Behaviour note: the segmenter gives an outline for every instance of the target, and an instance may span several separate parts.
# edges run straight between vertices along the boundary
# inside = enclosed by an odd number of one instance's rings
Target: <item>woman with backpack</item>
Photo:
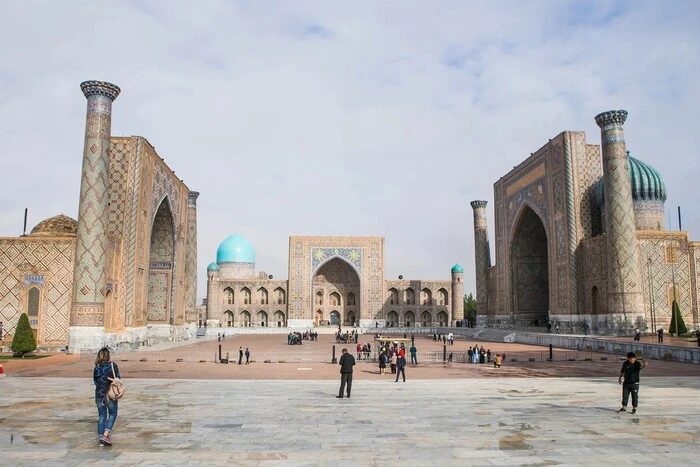
[[[110,361],[110,350],[105,347],[98,351],[93,374],[93,379],[95,386],[95,400],[98,411],[98,442],[99,446],[111,446],[112,444],[110,435],[118,413],[118,401],[110,398],[108,394],[112,380],[121,378],[117,364]]]

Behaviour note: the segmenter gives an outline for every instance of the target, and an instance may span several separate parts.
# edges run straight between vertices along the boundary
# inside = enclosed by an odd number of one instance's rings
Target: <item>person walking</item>
[[[632,414],[636,414],[638,405],[639,377],[639,371],[647,366],[646,360],[641,362],[636,360],[636,354],[630,351],[627,355],[627,359],[623,364],[618,379],[618,383],[623,386],[622,406],[618,411],[618,413],[623,413],[627,411],[626,408],[630,393],[632,396]]]
[[[244,353],[242,347],[239,347],[239,357],[238,364],[241,366]]]
[[[342,397],[347,384],[347,398],[350,398],[351,394],[352,380],[353,366],[356,364],[355,359],[352,355],[348,353],[347,348],[342,348],[342,354],[339,360],[341,379],[341,383],[338,398],[344,398]]]
[[[659,328],[657,331],[658,339],[658,343],[663,343],[664,328],[660,327]]]
[[[245,353],[245,363],[246,365],[249,364],[250,353],[249,348],[246,348]]]
[[[380,375],[385,373],[385,371],[387,360],[386,353],[382,352],[379,357],[379,373]]]
[[[402,375],[404,383],[406,380],[405,371],[406,361],[404,356],[403,355],[399,355],[396,365],[396,378],[395,382],[398,382],[399,375]]]
[[[632,339],[636,342],[639,342],[641,338],[641,334],[639,329],[635,329],[634,339]]]
[[[411,364],[416,365],[417,365],[417,350],[415,346],[413,345],[409,348],[411,359]]]
[[[390,360],[390,364],[391,374],[396,374],[396,370],[397,362],[398,358],[396,352],[391,352]]]
[[[109,399],[107,396],[112,379],[121,377],[117,364],[111,361],[109,348],[105,347],[98,352],[93,373],[93,380],[95,387],[95,402],[97,406],[98,414],[98,424],[97,429],[99,446],[112,446],[111,433],[118,414],[118,401]]]

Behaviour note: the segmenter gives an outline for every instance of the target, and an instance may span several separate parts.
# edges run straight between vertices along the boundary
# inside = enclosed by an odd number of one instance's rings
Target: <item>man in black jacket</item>
[[[627,355],[627,359],[623,364],[619,376],[618,381],[623,387],[622,408],[618,410],[618,413],[622,413],[626,412],[626,408],[629,398],[630,392],[632,395],[632,414],[636,414],[636,410],[638,405],[639,377],[639,371],[647,366],[646,360],[641,362],[636,360],[636,356],[634,352],[629,352]]]
[[[355,364],[355,358],[344,348],[342,350],[342,354],[339,360],[340,369],[341,377],[341,384],[339,394],[336,398],[343,398],[343,393],[347,383],[347,397],[350,398],[351,393],[352,379],[353,367]]]

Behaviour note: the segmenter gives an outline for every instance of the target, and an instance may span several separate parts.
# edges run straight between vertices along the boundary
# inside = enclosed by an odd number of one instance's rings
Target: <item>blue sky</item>
[[[667,181],[669,210],[682,205],[684,229],[700,240],[700,209],[695,202],[700,171],[700,143],[696,126],[700,97],[700,3],[692,1],[578,2],[567,1],[435,2],[227,2],[223,1],[45,2],[0,1],[0,237],[21,234],[23,208],[30,207],[30,226],[60,212],[76,218],[86,102],[77,85],[85,79],[109,80],[123,89],[113,108],[113,135],[144,135],[191,189],[199,191],[199,297],[205,295],[205,266],[214,258],[218,242],[237,230],[256,246],[258,268],[280,278],[287,277],[287,248],[289,235],[386,236],[386,277],[446,279],[454,262],[465,266],[467,290],[473,290],[473,245],[471,199],[493,199],[493,182],[563,130],[584,130],[590,144],[600,144],[599,132],[593,117],[601,111],[623,108],[630,112],[625,131],[631,154],[657,168]],[[492,202],[489,206],[489,228],[494,229]]]

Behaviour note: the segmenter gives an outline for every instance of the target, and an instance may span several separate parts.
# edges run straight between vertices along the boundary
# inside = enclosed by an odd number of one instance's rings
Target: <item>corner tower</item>
[[[120,88],[113,84],[101,81],[85,81],[79,86],[87,99],[87,110],[82,169],[73,283],[73,290],[70,317],[70,327],[104,327],[104,315],[107,249],[107,238],[106,234],[109,214],[109,153],[111,141],[111,117],[112,103],[120,93]],[[80,332],[76,329],[71,329],[71,340]],[[94,334],[86,328],[87,334]],[[102,328],[97,334],[104,332]]]
[[[456,321],[460,321],[464,319],[464,290],[463,275],[464,271],[461,265],[455,264],[451,270],[451,301],[451,325],[455,325]]]
[[[628,114],[626,110],[614,110],[599,114],[594,118],[601,130],[601,134],[604,190],[606,198],[605,202],[607,265],[607,280],[608,286],[607,309],[602,311],[612,315],[612,322],[608,322],[608,327],[614,330],[623,330],[638,326],[642,328],[644,316],[642,288],[635,228],[635,221],[630,172],[630,163],[625,143],[623,126]]]
[[[488,311],[488,269],[491,265],[489,240],[488,236],[486,212],[487,201],[483,200],[476,200],[469,203],[473,209],[474,227],[475,251],[476,283],[477,316],[484,320]]]

